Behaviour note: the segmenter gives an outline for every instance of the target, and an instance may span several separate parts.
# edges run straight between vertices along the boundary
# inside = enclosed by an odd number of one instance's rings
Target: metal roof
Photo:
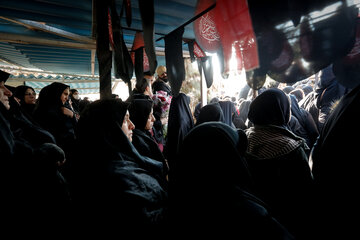
[[[87,92],[99,92],[98,85],[94,86],[99,74],[96,53],[96,45],[93,36],[94,31],[93,0],[0,0],[0,69],[11,71],[15,69],[31,69],[38,73],[37,76],[31,77],[26,76],[20,77],[13,75],[8,82],[13,81],[30,83],[37,82],[37,89],[51,81],[58,79],[73,84]],[[360,0],[326,0],[312,1],[296,0],[292,1],[284,0],[248,0],[249,7],[260,55],[260,61],[267,61],[263,68],[256,69],[248,75],[255,78],[259,72],[262,78],[270,72],[269,65],[281,58],[281,45],[273,39],[267,37],[268,32],[273,33],[281,32],[279,39],[283,36],[291,43],[300,38],[299,20],[305,16],[311,18],[310,12],[315,13],[310,22],[317,26],[308,27],[305,40],[312,46],[311,37],[317,38],[319,46],[324,48],[312,48],[320,57],[306,63],[309,69],[307,74],[316,72],[322,67],[331,63],[337,57],[342,57],[353,43],[352,39],[354,34],[335,34],[343,28],[349,33],[353,25],[356,26],[356,19],[350,18],[339,21],[344,8],[340,8],[338,4],[350,6],[359,4]],[[184,25],[183,39],[195,39],[194,26],[190,21],[196,17],[196,6],[200,0],[154,0],[155,22],[154,26],[155,38],[155,47],[158,65],[165,65],[164,46],[163,36]],[[131,0],[131,26],[127,25],[126,14],[122,14],[121,21],[125,42],[128,48],[132,46],[136,31],[142,31],[142,25],[138,1]],[[281,82],[283,78],[286,79],[289,70],[296,76],[303,66],[291,64],[285,72],[271,74],[274,79]],[[299,47],[294,42],[293,51],[300,62],[304,60],[304,53],[300,52]],[[117,13],[120,14],[123,0],[116,0]],[[188,54],[187,44],[183,44],[183,51]],[[47,80],[47,76],[54,75],[59,77]],[[279,56],[274,60],[273,52],[277,52]],[[207,3],[215,3],[217,0],[208,0]],[[319,17],[319,10],[330,8],[326,11],[322,11]],[[341,52],[332,53],[339,49],[345,49]],[[298,75],[295,81],[302,79]],[[332,34],[330,39],[326,34]],[[327,17],[331,21],[324,21]],[[68,77],[74,79],[64,79]]]
[[[97,61],[95,40],[93,40],[93,23],[92,0],[4,0],[0,0],[0,64],[3,70],[16,69],[32,69],[36,71],[43,72],[45,76],[51,73],[61,76],[68,75],[81,76],[84,80],[74,80],[79,88],[88,89],[84,92],[98,91],[98,86],[91,86],[86,82],[95,80],[91,77],[99,74]],[[155,20],[155,32],[157,59],[159,65],[165,65],[164,48],[164,41],[160,38],[185,23],[194,16],[195,8],[197,1],[193,0],[154,0]],[[131,48],[137,30],[142,30],[142,24],[139,10],[138,1],[131,0],[132,22],[130,27],[126,24],[125,13],[121,20],[126,45]],[[45,77],[35,77],[31,79],[12,75],[9,82],[13,79],[19,82],[25,80],[28,85],[37,82],[36,86],[40,88],[48,84]],[[185,26],[184,38],[195,39],[191,23]],[[116,0],[118,15],[120,13],[123,0]],[[183,45],[186,51],[187,46]]]

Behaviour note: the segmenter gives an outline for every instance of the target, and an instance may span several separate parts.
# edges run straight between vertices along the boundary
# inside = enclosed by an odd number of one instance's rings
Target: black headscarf
[[[190,104],[190,97],[183,93],[179,93],[176,97],[173,97],[170,106],[168,123],[168,127],[166,147],[166,156],[169,162],[170,168],[173,160],[174,161],[184,138],[189,131],[193,128],[194,124],[193,116],[192,115],[189,104]]]
[[[219,232],[224,236],[232,235],[236,232],[240,238],[249,239],[262,239],[266,238],[285,239],[290,235],[277,221],[273,219],[267,211],[264,203],[251,193],[252,185],[252,180],[244,157],[247,140],[245,133],[241,130],[238,131],[224,123],[218,122],[207,122],[193,128],[184,139],[180,152],[180,156],[170,182],[169,194],[170,200],[169,210],[170,216],[170,229],[183,229],[178,234],[200,234],[207,237]]]
[[[164,208],[167,197],[166,182],[162,163],[146,157],[141,156],[123,132],[122,127],[125,115],[129,104],[118,99],[103,99],[91,103],[84,109],[83,114],[78,123],[79,130],[78,140],[77,157],[73,165],[73,194],[74,202],[80,209],[84,210],[84,221],[97,228],[105,226],[109,230],[119,235],[137,228],[142,229],[146,226],[154,226],[159,223],[164,215]],[[121,229],[120,233],[116,232],[119,226]],[[90,206],[91,212],[87,211]]]
[[[176,163],[175,176],[179,183],[184,185],[189,191],[197,189],[198,186],[204,184],[201,188],[214,188],[219,187],[219,192],[223,184],[235,185],[247,189],[251,189],[252,182],[248,171],[246,162],[243,156],[244,150],[247,146],[247,138],[245,134],[242,130],[237,131],[226,124],[221,122],[206,122],[191,129],[184,139],[180,152],[181,160]],[[206,196],[203,196],[205,201]],[[215,172],[217,176],[214,176]]]
[[[64,105],[61,101],[61,96],[64,91],[66,88],[70,88],[70,86],[59,82],[54,82],[42,88],[39,94],[38,100],[38,104],[37,108],[39,109],[53,107],[60,107]]]
[[[235,128],[235,125],[233,123],[232,118],[233,120],[233,115],[236,111],[236,109],[234,103],[230,101],[226,100],[227,101],[219,101],[220,106],[222,110],[224,117],[226,125],[227,123],[230,126]]]
[[[21,85],[16,87],[14,92],[14,96],[20,100],[20,105],[25,104],[25,94],[27,89],[30,89],[35,92],[34,88],[33,88],[29,86]]]
[[[251,102],[248,115],[248,119],[255,125],[267,125],[286,126],[290,119],[290,104],[289,100],[287,96],[283,91],[276,88],[272,88],[266,90],[260,94]]]
[[[149,99],[136,99],[132,100],[129,108],[129,112],[131,121],[134,123],[136,129],[144,130],[150,113],[153,106],[153,101]]]
[[[200,109],[199,115],[197,120],[196,125],[198,125],[205,122],[215,121],[219,121],[225,123],[225,121],[223,113],[219,103],[213,103],[206,105]]]
[[[20,106],[22,111],[24,115],[32,121],[34,121],[33,119],[33,115],[36,104],[27,104],[25,101],[25,94],[27,89],[30,89],[35,92],[35,91],[32,87],[23,85],[21,85],[16,87],[14,92],[14,96],[20,100]]]
[[[77,122],[75,117],[71,118],[65,115],[62,111],[62,107],[65,107],[61,100],[61,96],[65,89],[69,88],[69,86],[65,84],[57,82],[53,82],[42,89],[39,94],[37,106],[35,107],[34,114],[34,118],[37,123],[43,128],[48,131],[54,136],[59,147],[61,147],[65,152],[67,156],[68,160],[64,166],[69,165],[74,146],[74,142],[76,137],[76,126]]]
[[[10,126],[9,117],[10,117],[8,112],[9,112],[6,108],[1,102],[0,105],[0,153],[1,157],[8,160],[13,154],[15,141],[14,143],[14,137],[11,131]],[[0,71],[0,82],[4,82],[4,84],[5,84],[10,75],[10,74],[1,70]]]
[[[10,75],[10,74],[4,71],[0,70],[0,82],[3,81],[4,81],[4,84],[6,82]]]
[[[167,165],[164,157],[155,139],[151,134],[150,131],[145,129],[153,104],[153,101],[150,99],[134,99],[131,103],[129,109],[130,119],[135,125],[135,129],[133,129],[132,143],[138,152],[142,155],[153,159],[162,162],[164,167],[164,171],[167,172]]]
[[[90,160],[95,160],[94,164],[107,164],[105,160],[104,162],[98,161],[102,159],[113,159],[126,160],[135,162],[141,166],[154,172],[154,174],[162,175],[162,164],[148,158],[142,157],[134,147],[123,132],[121,128],[130,103],[124,102],[120,99],[109,99],[107,100],[98,100],[88,105],[85,109],[83,115],[79,120],[78,127],[78,141],[82,147],[84,147],[89,154]]]
[[[3,158],[9,160],[9,159],[13,154],[15,141],[14,143],[14,136],[10,128],[9,116],[9,112],[6,108],[1,102],[0,104],[0,152],[1,158]],[[0,81],[4,81],[2,80],[0,79]]]

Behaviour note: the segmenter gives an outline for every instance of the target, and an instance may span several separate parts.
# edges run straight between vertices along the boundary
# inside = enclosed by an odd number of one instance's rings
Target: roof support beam
[[[33,44],[50,46],[57,47],[71,48],[80,49],[87,49],[89,50],[96,49],[96,45],[94,41],[94,43],[80,43],[61,41],[42,38],[32,37],[17,34],[1,33],[0,34],[0,42],[8,42],[24,44]]]
[[[96,51],[92,49],[91,52],[91,75],[94,76],[95,74],[95,55]]]
[[[1,19],[21,25],[26,27],[32,30],[37,30],[45,32],[63,37],[84,43],[91,44],[95,44],[95,40],[92,39],[87,37],[76,34],[57,28],[46,25],[46,24],[34,21],[21,19],[13,19],[1,16],[0,15],[0,19]]]
[[[47,82],[45,83],[59,82],[71,84],[70,83],[78,84],[85,83],[97,83],[100,81],[96,80],[77,80],[59,79],[43,79],[35,78],[17,77],[11,77],[8,79],[12,81],[29,82],[38,82],[42,83]]]
[[[25,67],[8,59],[4,57],[0,57],[0,62],[3,62],[8,64],[17,66],[18,67]]]

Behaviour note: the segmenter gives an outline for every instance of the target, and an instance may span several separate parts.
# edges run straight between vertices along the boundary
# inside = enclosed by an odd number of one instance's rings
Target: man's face
[[[165,82],[167,82],[167,72],[162,73],[160,76],[159,74],[159,78]]]
[[[7,110],[9,110],[10,109],[9,98],[10,97],[12,96],[12,92],[8,89],[6,87],[3,80],[2,82],[1,80],[0,85],[0,102],[4,105]]]

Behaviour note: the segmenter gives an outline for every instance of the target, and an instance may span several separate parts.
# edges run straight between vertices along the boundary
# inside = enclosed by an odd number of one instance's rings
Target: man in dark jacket
[[[166,68],[165,66],[160,66],[156,69],[157,79],[153,82],[152,87],[154,95],[157,91],[163,91],[167,92],[168,95],[172,96],[172,94],[171,87],[166,83],[168,82]]]

